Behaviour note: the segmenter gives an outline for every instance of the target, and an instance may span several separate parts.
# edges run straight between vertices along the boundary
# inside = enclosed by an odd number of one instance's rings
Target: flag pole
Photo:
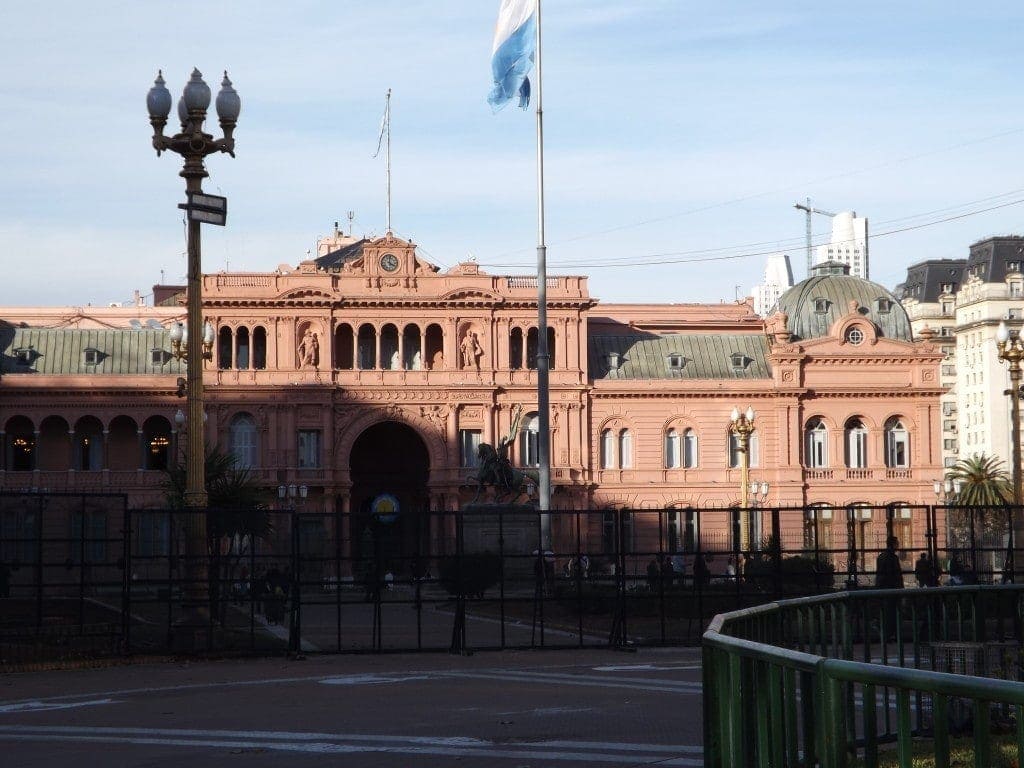
[[[391,90],[389,87],[386,97],[385,123],[386,129],[386,232],[390,235],[392,230],[391,223],[391,210],[392,206],[391,193],[391,138],[390,115],[390,106]]]
[[[550,511],[550,446],[549,357],[547,323],[547,292],[545,224],[544,182],[542,71],[541,0],[537,0],[536,47],[536,120],[537,142],[538,230],[537,261],[538,299],[538,352],[537,356],[538,416],[539,510],[543,513]],[[551,545],[550,518],[548,514],[541,514],[541,549],[548,549]]]

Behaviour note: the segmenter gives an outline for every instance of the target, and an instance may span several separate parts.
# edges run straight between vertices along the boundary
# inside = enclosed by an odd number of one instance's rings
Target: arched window
[[[373,370],[376,366],[376,332],[372,325],[366,323],[360,326],[358,334],[358,368],[361,370]]]
[[[868,464],[867,449],[867,430],[862,421],[857,417],[849,419],[845,426],[845,463],[848,468],[866,468]]]
[[[815,418],[808,422],[805,431],[805,465],[810,468],[822,468],[828,466],[828,453],[827,448],[828,434],[826,426],[820,418]]]
[[[341,370],[352,370],[354,367],[354,332],[352,326],[346,323],[341,323],[335,328],[334,345],[335,362],[334,367]]]
[[[532,370],[537,369],[537,358],[539,342],[538,341],[538,332],[536,327],[528,329],[526,344],[526,368]]]
[[[686,429],[683,435],[683,466],[686,468],[696,468],[699,462],[698,445],[698,436],[694,429]]]
[[[398,347],[398,331],[396,325],[388,323],[381,330],[381,353],[380,368],[387,370],[398,370],[400,366]]]
[[[524,419],[520,431],[520,466],[539,466],[539,419],[537,413],[530,413]]]
[[[680,437],[678,433],[675,429],[669,429],[665,436],[664,455],[665,467],[669,469],[678,469],[682,464],[680,449]]]
[[[632,468],[632,437],[629,429],[624,429],[619,432],[618,439],[619,467],[623,469],[627,469]]]
[[[601,469],[610,469],[614,467],[615,459],[615,438],[612,429],[605,429],[601,432],[600,455],[600,465]]]
[[[516,370],[523,368],[523,334],[521,328],[512,328],[510,332],[509,345],[509,351],[510,369]]]
[[[258,466],[258,434],[254,419],[249,414],[239,414],[232,421],[230,425],[230,439],[231,451],[239,468],[250,468]]]
[[[231,330],[228,326],[223,326],[218,333],[217,355],[218,359],[218,368],[224,370],[232,368],[233,356],[233,335]]]
[[[893,417],[886,422],[885,429],[886,461],[886,467],[903,468],[910,466],[909,434],[899,417]]]
[[[257,370],[262,370],[266,369],[267,352],[267,341],[266,330],[261,326],[254,327],[252,340],[253,344],[253,368]]]
[[[737,468],[741,466],[741,455],[739,439],[735,432],[730,432],[729,437],[729,468]],[[759,440],[758,433],[755,429],[749,436],[747,449],[749,453],[749,460],[748,467],[755,467],[759,466]]]
[[[239,327],[236,333],[236,368],[242,370],[249,369],[250,353],[250,340],[248,327]]]

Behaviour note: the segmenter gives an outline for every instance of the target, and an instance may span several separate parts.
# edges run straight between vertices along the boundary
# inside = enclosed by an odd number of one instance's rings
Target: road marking
[[[120,703],[113,699],[106,698],[89,701],[65,702],[33,700],[9,704],[0,704],[0,713],[52,711],[91,706]]]
[[[368,673],[354,675],[331,677],[317,680],[318,683],[326,685],[367,685],[405,682],[419,680],[433,679],[435,676],[431,674],[413,675],[397,675],[393,676]]]
[[[699,692],[701,687],[698,682],[670,681],[647,678],[582,678],[576,675],[550,672],[535,672],[514,668],[488,668],[477,671],[429,670],[401,673],[401,676],[411,679],[442,679],[448,677],[467,677],[476,676],[488,679],[532,680],[540,683],[546,675],[552,682],[565,682],[583,685],[596,685],[595,680],[608,680],[607,687],[627,687],[620,684],[628,681],[641,683],[640,687],[650,690],[665,690],[668,685],[673,691],[687,689]],[[299,683],[316,683],[338,679],[339,676],[319,674],[315,675],[182,684],[174,685],[130,688],[61,695],[40,698],[0,701],[0,707],[33,702],[58,702],[73,701],[95,697],[122,697],[190,691],[224,689],[271,685],[283,685]],[[542,669],[579,669],[577,665],[553,665]],[[588,679],[592,682],[579,682]]]
[[[494,679],[512,682],[548,683],[569,686],[620,688],[635,690],[666,692],[681,694],[700,694],[703,686],[698,682],[675,681],[664,681],[647,678],[614,678],[586,677],[575,675],[555,675],[539,673],[507,672],[449,672],[446,676],[460,678],[485,679]]]
[[[465,737],[444,738],[358,734],[171,729],[120,728],[63,726],[0,726],[0,740],[17,741],[60,741],[241,749],[256,749],[319,754],[384,753],[415,755],[438,755],[462,758],[472,756],[549,762],[606,763],[635,764],[638,759],[664,766],[693,767],[703,766],[703,761],[694,757],[703,751],[700,747],[688,745],[650,744],[572,741],[546,741],[512,744]]]
[[[665,671],[688,670],[697,670],[703,667],[699,664],[686,663],[688,664],[650,664],[616,665],[599,666],[591,668],[595,671],[607,672],[626,671]]]

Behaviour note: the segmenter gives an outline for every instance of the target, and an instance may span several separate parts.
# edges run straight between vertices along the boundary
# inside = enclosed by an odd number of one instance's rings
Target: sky
[[[266,271],[302,261],[336,222],[364,237],[385,232],[385,163],[374,157],[387,89],[392,89],[392,229],[418,244],[420,255],[445,269],[471,257],[492,274],[532,273],[536,270],[537,208],[535,115],[510,107],[494,115],[486,102],[497,0],[412,0],[177,3],[43,0],[6,7],[0,35],[0,164],[5,182],[0,190],[0,305],[96,305],[148,294],[156,283],[182,283],[186,270],[179,156],[154,153],[144,98],[160,68],[175,99],[195,66],[215,91],[226,68],[242,100],[234,157],[211,155],[204,190],[228,197],[227,227],[203,226],[203,271]],[[917,260],[966,257],[970,243],[995,234],[1024,234],[1024,114],[1019,93],[1024,5],[1018,2],[691,2],[687,0],[543,0],[543,74],[546,228],[549,274],[587,274],[591,294],[605,302],[731,302],[761,280],[768,253],[789,253],[797,280],[805,277],[805,215],[792,207],[808,198],[830,212],[853,210],[870,220],[871,279],[893,289]],[[828,237],[829,218],[814,216],[815,244]]]

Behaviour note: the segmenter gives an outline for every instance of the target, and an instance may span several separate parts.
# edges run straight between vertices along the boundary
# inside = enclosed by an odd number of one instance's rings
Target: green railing
[[[912,743],[930,752],[939,768],[949,768],[951,736],[973,740],[974,766],[989,768],[995,732],[1016,743],[1018,763],[1024,755],[1024,685],[1021,681],[1022,627],[1024,584],[901,590],[862,590],[772,603],[716,616],[703,638],[705,765],[709,768],[744,766],[843,767],[860,758],[865,766],[878,766],[881,751],[890,750],[900,766],[910,768]]]

